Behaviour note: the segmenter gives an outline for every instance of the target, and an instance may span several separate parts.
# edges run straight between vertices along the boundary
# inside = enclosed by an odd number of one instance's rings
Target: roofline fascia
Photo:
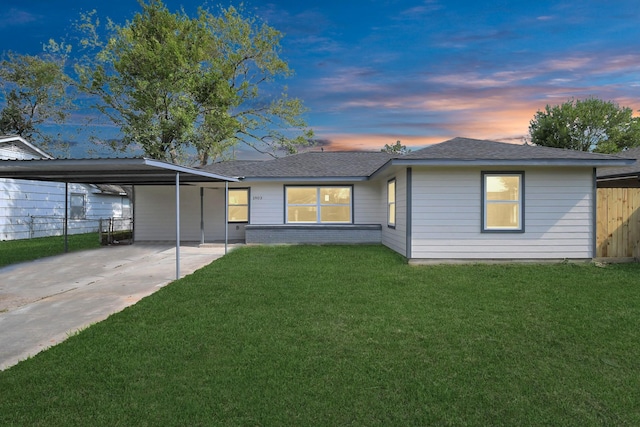
[[[33,150],[47,159],[54,159],[54,157],[47,153],[42,150],[33,144],[29,142],[20,136],[16,135],[10,135],[0,139],[0,143],[5,142],[9,142],[18,140],[29,148]]]
[[[239,177],[242,182],[298,182],[302,181],[315,182],[333,182],[337,181],[344,182],[360,182],[369,180],[369,177],[365,176],[347,176],[325,177],[315,177],[298,176],[294,177]]]
[[[391,165],[406,166],[504,166],[569,166],[592,167],[611,167],[632,165],[637,160],[620,158],[620,159],[539,159],[490,160],[476,159],[471,160],[455,159],[391,159]]]

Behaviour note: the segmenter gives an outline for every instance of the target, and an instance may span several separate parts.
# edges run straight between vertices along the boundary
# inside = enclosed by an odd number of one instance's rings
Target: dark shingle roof
[[[216,163],[203,167],[206,171],[227,176],[240,177],[259,180],[280,179],[312,179],[335,178],[367,179],[386,165],[408,166],[413,165],[517,165],[566,165],[601,166],[612,163],[619,166],[630,162],[626,157],[537,146],[521,145],[465,138],[455,138],[405,155],[390,154],[382,152],[308,152],[266,161],[232,161]]]
[[[459,137],[441,143],[435,144],[403,156],[402,159],[423,160],[471,160],[475,161],[482,160],[603,160],[613,159],[617,157],[611,155],[591,153],[573,150],[538,146],[513,144],[486,140],[481,140]]]
[[[216,163],[203,167],[205,171],[231,176],[257,178],[363,178],[368,177],[394,156],[383,152],[307,152],[266,161],[233,161]]]
[[[618,167],[614,168],[608,167],[602,168],[598,168],[597,173],[598,178],[610,177],[636,176],[640,175],[640,146],[635,148],[629,149],[623,152],[619,153],[619,155],[628,158],[635,158],[636,160],[634,164],[630,166],[624,167]]]

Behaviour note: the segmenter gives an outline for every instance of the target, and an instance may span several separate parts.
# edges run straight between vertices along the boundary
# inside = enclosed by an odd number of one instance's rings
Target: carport
[[[180,185],[212,182],[225,183],[225,223],[227,222],[228,208],[228,182],[238,182],[238,179],[224,176],[192,168],[185,167],[166,162],[144,158],[101,158],[97,159],[44,159],[22,160],[0,160],[0,178],[61,182],[65,182],[65,252],[67,248],[67,227],[69,216],[68,183],[105,184],[138,185],[175,185],[176,241],[175,255],[177,280],[180,276]],[[225,231],[225,254],[228,246],[228,236]],[[201,228],[204,228],[204,218],[201,218]]]

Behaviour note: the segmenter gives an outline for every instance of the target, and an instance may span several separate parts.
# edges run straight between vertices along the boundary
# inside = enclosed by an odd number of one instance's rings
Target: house
[[[596,256],[601,258],[629,260],[633,259],[640,260],[640,146],[623,152],[622,155],[635,159],[634,163],[628,166],[611,168],[597,168],[597,249]]]
[[[629,149],[620,154],[626,157],[635,159],[634,163],[628,166],[618,167],[617,168],[609,167],[598,168],[597,173],[597,178],[598,188],[640,188],[640,147],[634,147],[636,148]]]
[[[50,182],[16,179],[0,179],[0,240],[13,240],[62,234],[64,225],[65,203],[65,184],[61,182]],[[130,218],[132,214],[130,199],[123,187],[112,185],[95,185],[74,183],[67,186],[68,195],[69,233],[79,233],[97,231],[100,219],[115,218]],[[45,159],[52,160],[51,156],[26,140],[18,136],[0,136],[0,161]]]
[[[206,172],[237,178],[238,182],[193,184],[179,188],[181,239],[202,242],[230,239],[256,243],[382,243],[414,262],[438,262],[464,260],[535,260],[592,259],[596,252],[596,168],[629,166],[632,160],[617,156],[465,138],[457,138],[400,156],[379,152],[309,152],[266,161],[234,161],[213,164],[204,168]],[[171,206],[176,200],[168,186],[136,186],[135,241],[171,240],[175,236],[171,226],[177,221]]]

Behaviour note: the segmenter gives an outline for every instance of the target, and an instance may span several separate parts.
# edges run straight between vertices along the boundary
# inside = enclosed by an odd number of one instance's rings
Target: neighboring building
[[[0,179],[0,240],[11,240],[62,234],[65,209],[65,184],[56,182],[4,179]],[[69,185],[69,234],[96,231],[100,219],[113,218],[128,218],[132,216],[130,199],[123,188],[118,186],[101,186],[76,183]],[[0,161],[7,161],[41,159],[53,159],[48,154],[19,136],[0,136]]]
[[[599,168],[597,172],[598,186],[600,188],[640,188],[640,147],[635,147],[618,154],[622,156],[635,159],[635,163],[629,166],[613,168]]]
[[[204,168],[207,172],[241,178],[241,182],[229,184],[228,205],[226,210],[224,185],[217,183],[184,186],[180,188],[181,238],[186,241],[222,241],[226,233],[230,239],[256,243],[382,243],[413,261],[589,259],[596,254],[596,167],[629,165],[631,161],[622,157],[576,151],[462,138],[456,138],[401,156],[378,152],[309,152],[267,161],[236,161],[213,164]],[[174,236],[175,215],[171,205],[176,202],[171,186],[136,186],[135,241],[171,240]],[[225,233],[225,210],[228,217]]]

